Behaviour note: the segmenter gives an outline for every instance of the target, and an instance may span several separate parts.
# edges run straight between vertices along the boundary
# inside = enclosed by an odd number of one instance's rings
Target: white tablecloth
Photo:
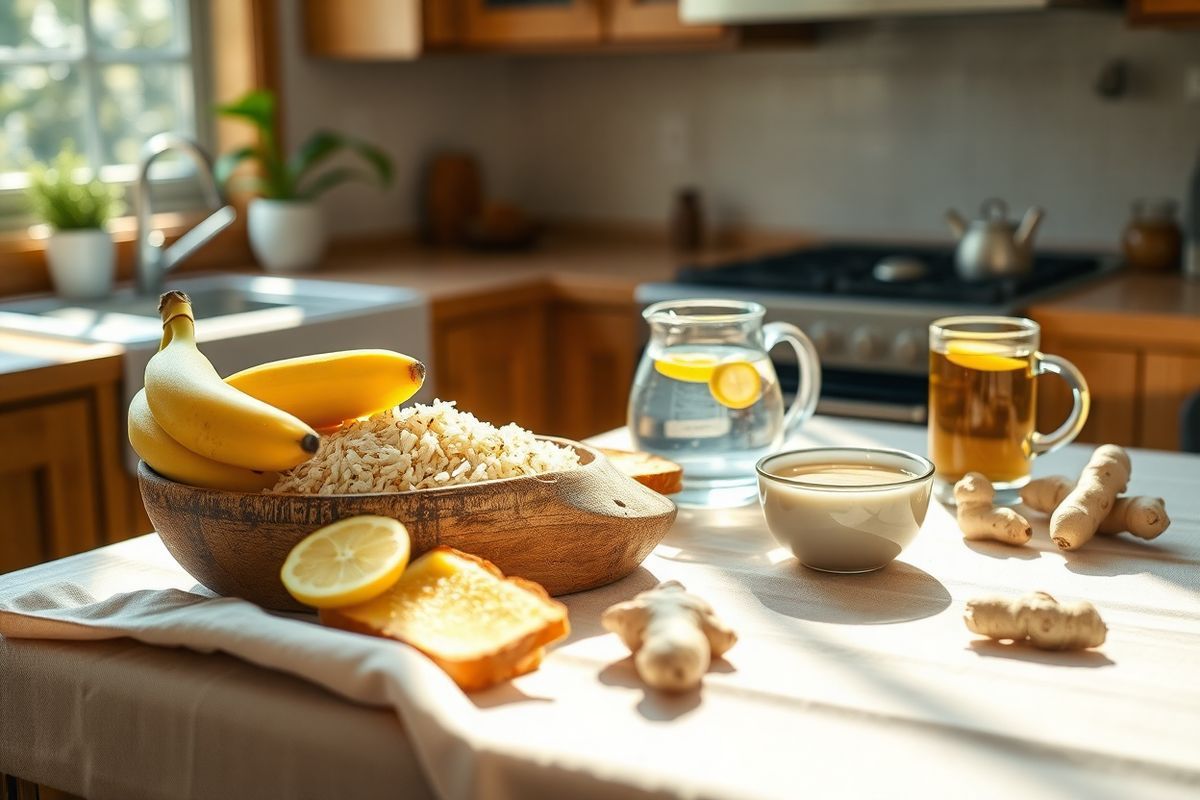
[[[1022,797],[1200,797],[1200,457],[1135,451],[1132,492],[1164,495],[1174,523],[1157,542],[1105,537],[1070,555],[1055,550],[1039,517],[1031,548],[963,543],[949,512],[935,504],[916,543],[886,570],[865,576],[833,576],[803,569],[768,537],[757,506],[725,511],[684,511],[667,539],[637,572],[618,584],[567,598],[574,632],[535,673],[467,698],[421,657],[398,645],[314,627],[305,620],[264,615],[246,604],[174,592],[120,597],[87,609],[94,636],[127,633],[161,643],[222,650],[301,677],[364,704],[396,708],[403,728],[368,706],[346,703],[291,678],[229,659],[121,642],[0,641],[0,770],[97,797],[413,797],[427,793],[500,798],[677,796],[726,798],[823,796]],[[707,676],[703,690],[674,698],[643,689],[620,642],[598,626],[601,609],[669,577],[706,597],[739,633],[739,643]],[[0,578],[0,606],[74,605],[137,590],[193,586],[152,536]],[[962,604],[975,594],[1035,590],[1094,601],[1110,627],[1109,640],[1099,652],[1051,653],[978,641],[962,627]],[[924,451],[923,430],[817,418],[806,426],[803,443],[879,444]],[[0,630],[79,637],[79,629],[7,614]],[[1074,447],[1039,461],[1037,473],[1076,472],[1090,448]],[[78,619],[80,610],[50,613]]]

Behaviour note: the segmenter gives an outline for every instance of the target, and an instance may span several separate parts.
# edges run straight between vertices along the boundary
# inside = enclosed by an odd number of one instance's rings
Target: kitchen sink
[[[196,332],[200,347],[221,375],[227,375],[253,365],[277,359],[355,348],[383,348],[401,351],[431,364],[428,304],[423,294],[406,288],[332,281],[230,274],[169,278],[167,288],[187,292],[197,317]],[[80,341],[115,343],[124,346],[124,383],[125,407],[142,385],[146,363],[157,349],[162,333],[156,298],[137,294],[131,289],[123,289],[102,300],[74,301],[51,296],[28,297],[0,303],[0,329]],[[433,394],[428,386],[415,399],[428,400]],[[131,467],[137,464],[131,450],[127,456]]]
[[[409,289],[338,282],[227,274],[184,278],[171,281],[168,287],[185,291],[190,296],[197,320],[197,335],[201,341],[282,327],[302,327],[305,323],[350,316],[373,309],[411,305],[418,296]],[[117,343],[125,345],[157,341],[161,334],[157,297],[136,294],[132,289],[123,289],[104,299],[78,301],[46,296],[0,303],[0,328],[84,341]]]

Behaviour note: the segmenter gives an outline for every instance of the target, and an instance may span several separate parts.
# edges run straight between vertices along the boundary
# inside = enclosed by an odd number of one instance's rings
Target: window
[[[205,98],[203,75],[196,56],[204,49],[197,45],[196,0],[0,0],[0,228],[28,224],[22,191],[27,181],[25,171],[31,162],[50,160],[70,141],[105,182],[129,183],[134,179],[140,146],[149,136],[162,131],[178,131],[210,142],[211,137],[197,118],[198,99]],[[183,181],[188,162],[163,159],[155,163],[155,179],[162,180],[160,192],[168,206],[187,207],[192,195],[191,181]]]

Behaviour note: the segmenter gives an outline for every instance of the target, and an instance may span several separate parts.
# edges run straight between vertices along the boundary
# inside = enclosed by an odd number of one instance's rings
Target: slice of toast
[[[622,472],[640,483],[664,495],[681,491],[683,470],[681,466],[664,458],[648,453],[604,448],[600,448],[601,452]]]
[[[566,606],[552,599],[539,584],[516,577],[507,578],[489,561],[440,545],[411,563],[394,586],[378,598],[355,606],[321,610],[321,622],[332,627],[398,640],[415,647],[439,665],[465,691],[479,690],[538,668],[546,646],[570,633]]]

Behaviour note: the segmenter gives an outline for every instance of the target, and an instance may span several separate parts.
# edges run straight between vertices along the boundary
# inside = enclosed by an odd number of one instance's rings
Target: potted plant
[[[251,248],[261,265],[270,272],[290,272],[314,268],[320,261],[326,241],[321,209],[315,200],[319,195],[346,181],[375,179],[381,187],[389,185],[392,177],[392,163],[381,150],[365,142],[330,131],[318,131],[308,138],[290,158],[283,156],[275,126],[275,98],[270,92],[257,90],[217,109],[220,114],[250,122],[259,132],[259,142],[224,154],[216,163],[215,174],[221,183],[228,184],[236,167],[244,161],[258,162],[259,174],[244,178],[260,196],[250,202],[248,210],[248,230]],[[346,150],[360,157],[368,170],[343,165],[320,170],[333,155]]]
[[[94,175],[79,183],[75,176],[85,172],[85,160],[68,143],[50,165],[36,164],[29,169],[28,197],[35,214],[50,227],[51,233],[47,241],[46,253],[51,279],[57,293],[66,297],[81,299],[105,297],[111,291],[115,270],[115,250],[112,238],[105,226],[120,206],[116,188],[101,183]]]

